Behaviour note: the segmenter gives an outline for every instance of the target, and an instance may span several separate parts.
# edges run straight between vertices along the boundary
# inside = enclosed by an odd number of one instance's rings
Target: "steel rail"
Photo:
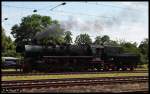
[[[82,78],[66,79],[54,79],[40,80],[20,81],[2,81],[2,85],[1,85],[4,90],[4,88],[7,89],[16,89],[20,88],[18,89],[31,88],[36,88],[51,87],[61,87],[68,86],[89,85],[105,84],[120,83],[133,83],[148,82],[148,76],[135,77],[131,76],[133,77],[110,77],[94,78]]]

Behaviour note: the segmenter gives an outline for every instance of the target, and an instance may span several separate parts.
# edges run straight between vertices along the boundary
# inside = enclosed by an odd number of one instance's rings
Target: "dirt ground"
[[[113,93],[130,91],[131,89],[131,91],[140,90],[146,90],[148,91],[149,89],[148,82],[141,82],[139,83],[124,83],[108,84],[101,84],[97,85],[81,86],[74,86],[70,87],[70,86],[65,87],[49,88],[34,89],[28,90],[23,90],[23,92],[38,92],[36,93],[42,92],[57,93],[80,93],[84,92],[82,93],[95,92],[111,92]]]

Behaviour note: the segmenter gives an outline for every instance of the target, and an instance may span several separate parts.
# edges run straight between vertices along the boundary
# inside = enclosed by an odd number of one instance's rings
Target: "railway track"
[[[68,74],[99,74],[112,73],[148,73],[148,70],[139,70],[131,71],[127,70],[129,71],[107,71],[93,72],[60,72],[46,73],[29,73],[15,72],[2,72],[1,76],[26,76],[39,75],[53,75],[51,74],[55,75]]]
[[[105,84],[122,83],[135,83],[144,82],[148,82],[148,76],[130,76],[126,77],[109,77],[93,78],[77,78],[61,79],[53,79],[37,80],[29,80],[13,81],[2,81],[2,85],[1,83],[2,89],[20,89],[20,90],[24,89],[41,88],[59,87],[72,86],[79,86],[83,85],[85,86],[90,85]]]
[[[148,93],[148,91],[144,89],[140,89],[142,90],[133,90],[135,91],[131,90],[125,91],[121,91],[120,93]],[[109,93],[117,93],[119,92],[106,92]],[[103,93],[105,93],[104,91]]]

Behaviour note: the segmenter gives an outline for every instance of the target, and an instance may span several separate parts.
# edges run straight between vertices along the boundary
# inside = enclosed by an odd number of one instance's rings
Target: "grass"
[[[149,70],[148,65],[149,64],[144,64],[139,66],[142,68],[137,68],[134,70]]]
[[[148,72],[148,67],[147,69],[143,68],[137,68],[134,70],[147,70]]]
[[[1,69],[2,72],[11,72],[12,70],[12,72],[17,70],[15,69]]]
[[[44,79],[56,79],[71,78],[84,78],[99,77],[108,77],[123,76],[148,76],[148,73],[108,73],[104,74],[72,74],[58,75],[53,75],[55,74],[49,75],[41,75],[27,76],[1,76],[2,80],[2,81],[17,80],[29,80]],[[144,64],[143,66],[142,64],[142,68],[136,68],[136,70],[148,70],[148,64]],[[17,71],[14,69],[1,69],[3,73],[4,70],[4,72],[7,71],[5,72]]]
[[[148,69],[148,64],[143,64],[145,65],[142,65],[144,69]]]
[[[85,78],[100,77],[111,77],[126,76],[148,76],[148,73],[108,73],[106,74],[67,74],[63,75],[65,74],[61,75],[52,75],[54,74],[50,75],[41,75],[27,76],[2,76],[2,81],[18,80],[30,80],[45,79],[56,79],[71,78]]]

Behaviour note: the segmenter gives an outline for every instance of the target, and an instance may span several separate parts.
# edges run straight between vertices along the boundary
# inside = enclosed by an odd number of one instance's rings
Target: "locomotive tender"
[[[139,64],[140,59],[139,55],[131,53],[125,53],[123,52],[121,47],[117,46],[113,46],[93,45],[55,45],[51,46],[33,45],[25,45],[24,49],[22,50],[24,53],[23,71],[24,72],[40,71],[41,72],[53,72],[72,71],[99,71],[103,70],[107,71],[114,70],[125,70],[129,69],[132,70],[137,67],[138,62]]]

